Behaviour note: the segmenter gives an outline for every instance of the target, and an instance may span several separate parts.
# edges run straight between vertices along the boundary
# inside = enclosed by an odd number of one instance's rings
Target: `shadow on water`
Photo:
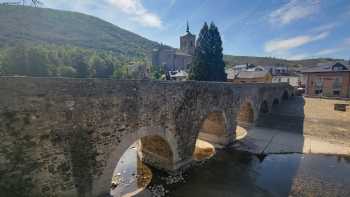
[[[260,168],[265,169],[260,175],[256,177],[256,183],[264,188],[274,188],[268,190],[275,196],[287,196],[291,195],[296,177],[302,161],[301,161],[304,156],[301,154],[294,154],[284,155],[287,153],[303,153],[304,145],[304,139],[303,135],[304,131],[304,118],[305,116],[304,111],[305,101],[303,97],[299,96],[287,97],[289,96],[284,94],[281,99],[274,99],[270,113],[260,114],[255,126],[267,129],[276,130],[276,134],[272,138],[272,144],[269,144],[270,150],[257,155],[258,158],[261,163]],[[289,138],[290,133],[297,134],[298,138]],[[270,153],[274,153],[277,155],[267,155]],[[275,178],[281,176],[284,178]]]
[[[277,130],[285,131],[294,133],[303,134],[304,126],[304,109],[305,101],[303,97],[299,96],[289,97],[288,101],[282,99],[282,101],[274,100],[272,106],[271,113],[265,113],[267,114],[260,113],[255,126],[259,127]]]
[[[168,174],[152,168],[153,177],[151,182],[147,189],[135,196],[141,197],[160,196],[183,197],[212,197],[259,196],[263,197],[276,196],[350,196],[350,156],[345,156],[300,154],[304,148],[303,130],[304,124],[304,106],[305,102],[302,97],[294,97],[275,105],[270,113],[259,115],[255,127],[274,130],[275,134],[276,144],[272,144],[274,150],[280,150],[281,153],[276,152],[272,154],[268,152],[259,154],[253,154],[248,152],[236,150],[232,148],[217,150],[216,154],[209,160],[198,162],[181,176],[181,181],[175,182],[169,184],[167,180]],[[291,134],[299,134],[297,139],[288,138]],[[156,196],[152,190],[157,187],[160,192]]]
[[[202,165],[198,165],[190,169],[184,176],[187,183],[168,185],[164,188],[170,192],[165,196],[180,197],[210,197],[214,196],[223,197],[248,196],[280,197],[281,196],[342,196],[346,197],[350,195],[350,177],[350,164],[343,159],[337,156],[323,155],[304,155],[296,153],[290,154],[277,154],[267,155],[265,159],[261,162],[254,154],[230,149],[218,151],[213,158]],[[164,184],[158,171],[153,171],[156,176],[151,182],[155,185]]]

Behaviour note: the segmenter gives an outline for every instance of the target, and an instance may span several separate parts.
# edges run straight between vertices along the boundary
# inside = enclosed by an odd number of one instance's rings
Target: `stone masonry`
[[[198,134],[207,118],[213,121],[220,120],[225,125],[217,127],[225,132],[218,135],[221,140],[224,136],[226,140],[219,141],[225,146],[232,141],[235,134],[237,119],[241,106],[249,104],[253,113],[252,119],[256,120],[262,102],[267,102],[270,109],[274,99],[281,100],[283,93],[291,95],[293,90],[291,86],[284,84],[254,84],[234,85],[230,83],[202,82],[186,81],[187,82],[114,80],[106,79],[31,78],[21,77],[0,77],[0,195],[5,196],[36,196],[92,197],[102,196],[109,193],[112,175],[120,157],[131,144],[140,139],[142,150],[142,159],[151,166],[170,171],[174,171],[187,165],[192,161],[192,156]],[[221,113],[222,117],[209,116],[214,113]]]

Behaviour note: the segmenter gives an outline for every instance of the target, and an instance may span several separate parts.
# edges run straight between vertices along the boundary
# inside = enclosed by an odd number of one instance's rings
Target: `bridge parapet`
[[[0,143],[0,168],[2,175],[0,180],[5,189],[14,188],[32,195],[61,196],[96,196],[109,192],[111,177],[115,166],[124,152],[131,144],[140,139],[144,146],[143,157],[146,162],[156,167],[171,171],[183,167],[192,161],[192,156],[199,133],[210,113],[222,113],[224,118],[213,118],[223,120],[224,126],[218,128],[225,131],[217,137],[225,140],[218,141],[224,146],[234,136],[237,123],[237,117],[243,104],[250,103],[254,121],[260,110],[262,102],[272,103],[275,98],[280,100],[285,92],[290,95],[294,89],[286,84],[255,84],[235,85],[227,83],[186,81],[186,82],[116,80],[108,79],[31,78],[23,77],[0,77],[0,132],[2,139]]]

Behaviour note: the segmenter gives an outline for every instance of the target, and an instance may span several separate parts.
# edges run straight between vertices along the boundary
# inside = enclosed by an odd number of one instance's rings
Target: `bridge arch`
[[[260,110],[259,110],[261,114],[265,114],[270,112],[269,106],[267,101],[266,100],[262,100],[264,101],[260,104]]]
[[[281,95],[282,100],[288,100],[289,98],[289,94],[287,90],[283,91],[282,97]]]
[[[240,105],[239,110],[236,115],[236,122],[235,135],[235,139],[238,140],[244,138],[247,134],[248,129],[252,126],[255,120],[255,115],[253,105],[250,103],[252,102],[245,102]]]
[[[222,139],[228,140],[224,137],[228,136],[227,121],[227,120],[226,116],[224,112],[219,110],[208,112],[201,122],[199,131],[198,136],[199,139],[207,141],[216,145],[224,143]]]
[[[255,119],[255,115],[253,105],[252,106],[251,102],[244,102],[244,103],[240,105],[239,111],[238,111],[236,120],[238,125],[242,126],[243,127],[248,127],[253,123]]]
[[[116,142],[111,149],[108,156],[106,160],[106,165],[103,171],[98,178],[94,181],[92,186],[92,190],[95,196],[109,194],[113,172],[117,165],[119,161],[128,148],[132,145],[139,141],[139,147],[138,154],[141,160],[153,167],[164,170],[170,171],[176,169],[176,162],[179,161],[179,156],[177,146],[177,141],[174,135],[169,131],[161,127],[143,127],[134,132],[129,132],[124,135],[120,138],[119,143]]]
[[[274,98],[273,101],[272,105],[275,106],[273,105],[278,105],[280,102],[278,98]]]

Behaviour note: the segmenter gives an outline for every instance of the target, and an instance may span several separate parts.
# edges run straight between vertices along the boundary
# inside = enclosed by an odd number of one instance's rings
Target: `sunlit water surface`
[[[255,155],[230,149],[218,151],[212,158],[203,162],[199,162],[183,175],[184,180],[174,184],[167,184],[164,178],[165,174],[152,168],[153,175],[153,179],[148,167],[145,167],[148,179],[141,176],[132,176],[138,173],[136,164],[144,166],[141,162],[137,162],[135,149],[130,149],[134,159],[123,163],[128,170],[121,174],[128,176],[127,180],[134,180],[121,187],[118,186],[114,192],[114,196],[161,196],[188,197],[209,197],[262,196],[340,196],[346,197],[350,196],[350,157],[319,155],[285,154],[268,155],[265,157],[259,157]],[[166,192],[154,192],[152,188],[161,187]],[[138,178],[142,178],[144,182],[139,184]],[[124,169],[119,169],[122,173]],[[116,192],[118,188],[119,193]]]

